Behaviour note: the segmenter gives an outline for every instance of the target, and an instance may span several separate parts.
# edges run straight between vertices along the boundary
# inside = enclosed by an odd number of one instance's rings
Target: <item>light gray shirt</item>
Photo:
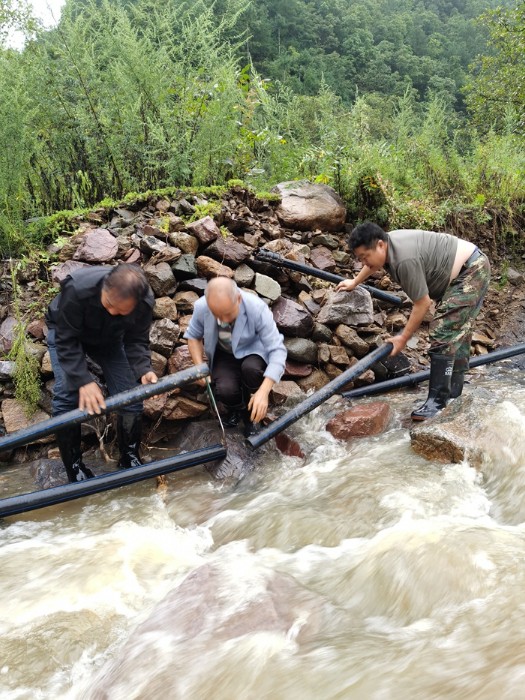
[[[427,295],[434,300],[438,300],[442,298],[449,284],[458,245],[458,238],[450,234],[421,230],[407,230],[393,230],[387,234],[388,240],[387,258],[385,267],[391,276],[401,287],[413,302],[417,301]]]

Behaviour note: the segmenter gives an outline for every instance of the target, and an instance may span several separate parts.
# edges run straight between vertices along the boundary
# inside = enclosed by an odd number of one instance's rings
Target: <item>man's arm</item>
[[[255,329],[262,341],[268,353],[268,363],[261,386],[252,396],[248,404],[248,408],[251,412],[250,418],[254,422],[260,422],[267,414],[270,392],[274,384],[279,381],[284,372],[287,354],[282,335],[278,330],[272,314],[268,307],[264,307],[256,323]]]
[[[339,282],[336,287],[336,291],[353,291],[357,286],[365,281],[372,274],[372,270],[367,266],[363,265],[362,269],[353,279],[349,279]]]
[[[420,326],[431,305],[432,301],[428,294],[414,302],[409,318],[405,327],[399,335],[388,337],[385,342],[391,342],[394,347],[390,355],[395,356],[404,349],[408,341],[414,334]]]

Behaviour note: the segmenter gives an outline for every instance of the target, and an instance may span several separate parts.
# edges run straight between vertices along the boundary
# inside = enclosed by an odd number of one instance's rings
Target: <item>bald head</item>
[[[241,295],[236,283],[232,280],[226,277],[217,277],[209,280],[205,293],[208,307],[217,320],[224,323],[232,323],[237,317],[240,309]]]

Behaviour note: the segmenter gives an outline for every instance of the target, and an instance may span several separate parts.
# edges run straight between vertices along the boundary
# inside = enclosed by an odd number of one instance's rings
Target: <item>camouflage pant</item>
[[[433,320],[430,325],[431,352],[449,355],[455,355],[457,359],[469,357],[474,322],[479,312],[490,281],[490,264],[488,258],[482,254],[467,266],[462,268],[459,275],[452,281],[446,290],[444,295],[437,305]]]

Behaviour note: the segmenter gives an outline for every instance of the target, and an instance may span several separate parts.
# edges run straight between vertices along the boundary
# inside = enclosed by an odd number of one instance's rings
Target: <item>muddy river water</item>
[[[294,700],[525,699],[525,374],[502,363],[474,380],[498,396],[498,410],[485,427],[493,438],[480,472],[463,464],[430,463],[412,451],[405,418],[425,390],[386,395],[395,415],[389,431],[381,436],[341,443],[328,434],[319,408],[291,429],[307,455],[305,460],[283,456],[272,445],[263,451],[256,470],[237,482],[217,482],[200,466],[168,477],[168,490],[158,493],[153,480],[1,521],[0,526],[0,696],[2,700],[73,699]],[[14,478],[20,491],[35,488],[21,465],[2,471],[2,484]]]

